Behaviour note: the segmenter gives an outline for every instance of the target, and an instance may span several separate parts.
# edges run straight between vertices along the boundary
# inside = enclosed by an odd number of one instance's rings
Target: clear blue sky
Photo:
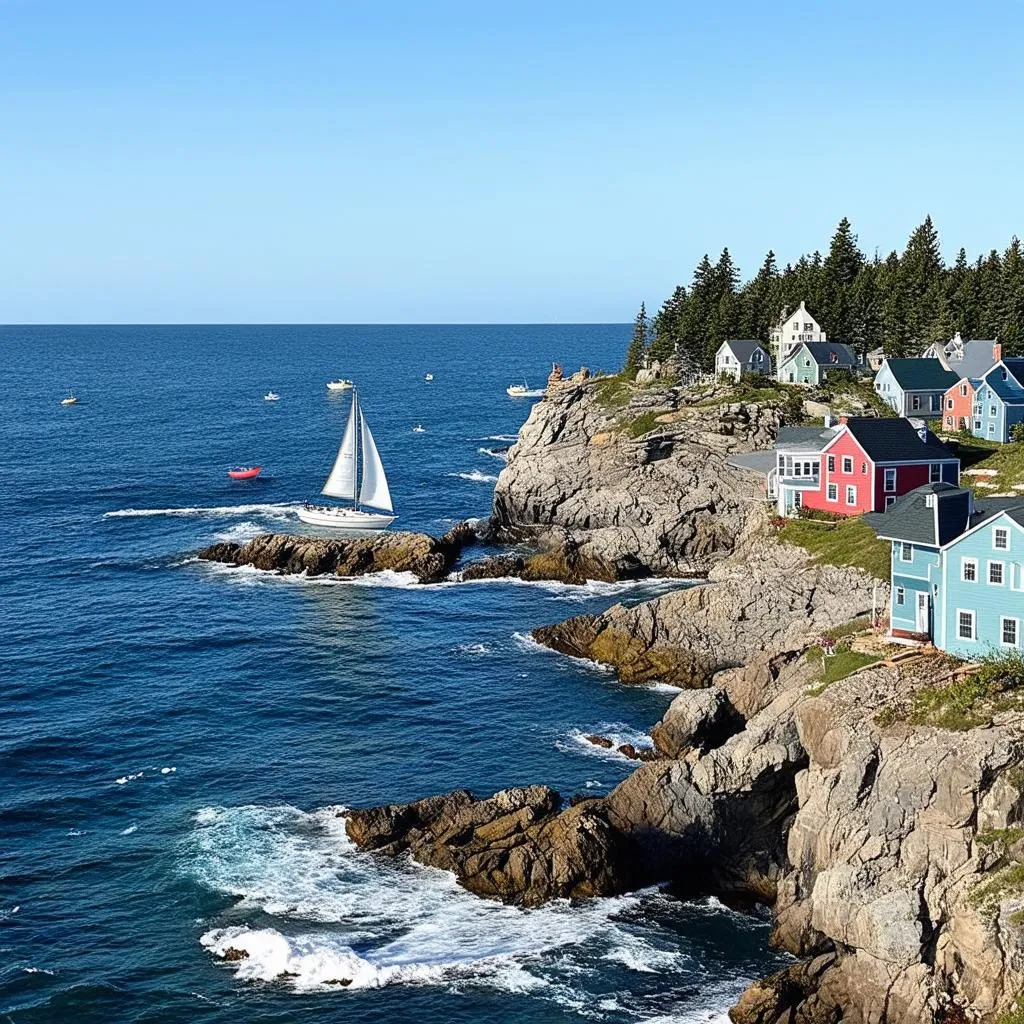
[[[949,255],[962,243],[973,256],[1024,231],[1020,75],[1024,4],[928,2],[795,3],[413,2],[139,2],[0,0],[0,322],[418,322],[630,320],[642,298],[655,307],[703,254],[729,246],[747,277],[771,247],[783,262],[825,244],[840,216],[849,215],[867,252],[901,247],[911,229],[930,211]]]

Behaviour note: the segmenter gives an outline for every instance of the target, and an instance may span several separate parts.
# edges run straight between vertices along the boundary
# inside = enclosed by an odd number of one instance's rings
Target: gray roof
[[[821,450],[837,433],[838,426],[829,427],[817,426],[790,426],[780,428],[777,435],[776,450],[784,450],[797,449],[803,451]]]
[[[970,340],[963,343],[963,360],[957,360],[949,359],[949,368],[962,377],[977,378],[982,376],[998,362],[994,357],[993,348],[996,342],[992,340]]]
[[[734,455],[726,459],[726,463],[734,467],[756,472],[764,476],[768,475],[775,470],[777,462],[775,451],[768,451],[756,451]]]
[[[817,364],[821,366],[856,366],[857,358],[851,349],[845,344],[837,342],[805,342],[803,344]]]
[[[758,340],[726,340],[723,344],[728,347],[739,362],[744,363],[749,362],[754,352],[759,349],[767,354],[767,351]]]

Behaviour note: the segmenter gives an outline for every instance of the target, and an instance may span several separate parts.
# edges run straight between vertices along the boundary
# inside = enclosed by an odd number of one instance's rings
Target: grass
[[[1006,1012],[997,1019],[996,1024],[1024,1024],[1024,994],[1020,994],[1017,998],[1011,1009]]]
[[[847,645],[837,645],[833,655],[826,657],[820,645],[812,647],[804,654],[807,661],[812,664],[821,663],[822,669],[819,679],[808,691],[812,696],[819,696],[832,683],[845,678],[858,669],[879,661],[880,656],[854,651]]]
[[[623,408],[629,401],[631,390],[630,383],[624,373],[616,374],[598,380],[594,387],[594,393],[598,403],[606,410],[613,411]]]
[[[1024,891],[1024,865],[1015,863],[999,869],[985,882],[978,885],[971,893],[971,901],[977,908],[990,907],[1009,896],[1018,895]]]
[[[985,491],[1002,493],[1012,491],[1016,485],[1024,485],[1024,444],[1012,443],[1002,445],[976,438],[966,438],[958,434],[953,440],[954,451],[960,457],[963,469],[974,469],[995,470],[997,475],[989,477],[964,477],[962,482],[976,487],[979,482],[990,483],[996,486],[980,489],[979,497],[983,497]]]
[[[983,846],[999,846],[1004,854],[1008,848],[1024,838],[1024,828],[1015,826],[1002,829],[993,829],[976,835],[976,841]]]
[[[665,410],[660,411],[648,410],[640,414],[635,419],[621,423],[621,428],[633,438],[638,438],[658,427],[657,417],[663,414]]]
[[[803,519],[790,519],[778,530],[778,540],[804,548],[812,555],[816,563],[861,568],[879,580],[889,580],[891,564],[891,546],[889,542],[879,540],[872,529],[859,517],[851,517],[832,522]]]

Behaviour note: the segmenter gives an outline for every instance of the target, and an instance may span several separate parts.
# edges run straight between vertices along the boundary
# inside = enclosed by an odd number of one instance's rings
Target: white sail
[[[355,499],[357,428],[357,401],[354,397],[348,421],[341,445],[333,467],[321,493],[332,497],[354,501]]]
[[[389,511],[394,511],[385,472],[377,449],[365,417],[361,417],[361,439],[363,458],[363,468],[359,499],[361,503]]]

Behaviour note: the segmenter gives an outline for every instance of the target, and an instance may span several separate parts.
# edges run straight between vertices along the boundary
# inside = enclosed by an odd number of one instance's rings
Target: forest
[[[903,252],[868,258],[861,250],[849,219],[842,218],[824,255],[819,250],[779,269],[774,252],[769,251],[756,274],[744,284],[727,247],[713,263],[706,253],[696,267],[689,285],[679,285],[652,318],[642,306],[637,318],[626,365],[636,367],[646,354],[661,359],[678,350],[704,369],[711,369],[718,346],[727,339],[756,339],[765,343],[784,309],[792,310],[803,300],[831,341],[844,342],[862,354],[879,347],[892,357],[917,355],[930,341],[948,341],[958,330],[963,338],[1001,339],[1007,356],[1024,352],[1024,252],[1016,235],[1002,252],[994,249],[970,262],[963,247],[950,266],[942,258],[938,233],[929,215],[910,235]]]

